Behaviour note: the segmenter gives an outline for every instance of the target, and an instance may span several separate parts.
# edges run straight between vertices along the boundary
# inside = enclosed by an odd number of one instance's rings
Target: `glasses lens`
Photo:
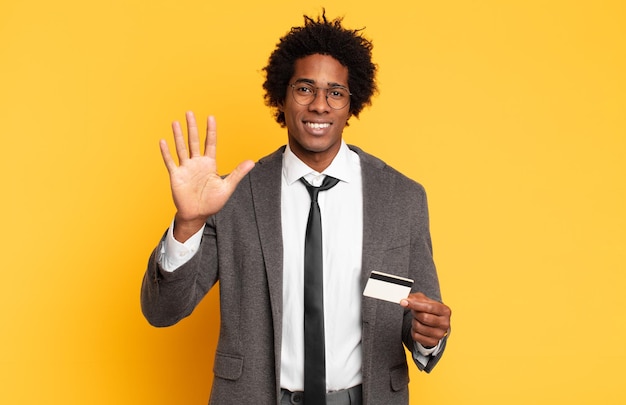
[[[327,101],[330,107],[336,109],[340,109],[344,107],[349,103],[350,99],[350,95],[347,89],[343,87],[335,87],[327,89]]]
[[[304,83],[297,83],[292,85],[293,93],[294,98],[297,103],[303,105],[308,105],[312,103],[315,97],[316,91],[314,87],[308,84]]]

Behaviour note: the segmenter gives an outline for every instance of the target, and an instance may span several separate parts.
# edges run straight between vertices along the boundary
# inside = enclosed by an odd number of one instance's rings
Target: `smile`
[[[322,123],[306,122],[305,125],[313,129],[322,129],[327,128],[332,124],[328,123]]]

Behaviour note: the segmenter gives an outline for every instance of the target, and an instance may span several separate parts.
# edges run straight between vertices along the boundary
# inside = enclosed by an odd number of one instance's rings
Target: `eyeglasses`
[[[310,105],[316,99],[318,90],[324,90],[326,93],[326,100],[329,106],[333,109],[339,110],[345,107],[349,104],[352,93],[346,87],[338,85],[326,88],[317,87],[305,82],[298,82],[290,85],[292,89],[293,97],[296,102],[301,105],[306,106]]]

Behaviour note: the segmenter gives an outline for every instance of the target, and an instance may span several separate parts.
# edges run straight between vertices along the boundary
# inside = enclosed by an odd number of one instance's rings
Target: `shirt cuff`
[[[420,363],[424,368],[428,364],[429,358],[438,355],[442,348],[443,338],[439,341],[437,345],[431,348],[426,348],[418,342],[414,342],[413,356],[414,360]]]
[[[201,243],[204,226],[184,243],[179,242],[174,238],[173,233],[174,221],[172,221],[167,233],[161,244],[160,248],[159,263],[164,271],[172,272],[190,260],[197,251]]]

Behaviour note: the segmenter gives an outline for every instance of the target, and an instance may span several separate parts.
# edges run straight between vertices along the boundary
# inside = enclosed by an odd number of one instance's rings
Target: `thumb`
[[[245,160],[247,161],[242,162],[224,179],[229,185],[233,190],[245,175],[249,173],[251,169],[255,166],[254,162],[250,160]]]

